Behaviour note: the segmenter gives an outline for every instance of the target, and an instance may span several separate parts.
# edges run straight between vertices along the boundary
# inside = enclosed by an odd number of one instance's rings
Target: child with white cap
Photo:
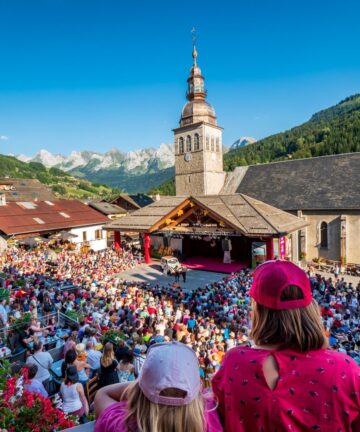
[[[152,345],[149,350],[138,380],[131,384],[117,384],[103,388],[97,392],[95,403],[95,410],[98,417],[94,432],[190,432],[219,432],[223,430],[216,411],[216,404],[211,395],[202,393],[198,361],[194,351],[182,343],[176,342],[171,342]]]

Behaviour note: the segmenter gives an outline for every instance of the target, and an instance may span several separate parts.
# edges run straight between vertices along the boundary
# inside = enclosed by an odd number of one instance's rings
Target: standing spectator
[[[37,365],[38,370],[35,376],[36,379],[42,383],[48,393],[49,393],[49,389],[50,375],[49,370],[51,369],[53,362],[53,358],[49,353],[42,350],[43,347],[41,342],[34,342],[34,354],[29,357],[27,361],[28,364],[33,364]]]
[[[89,412],[89,408],[87,400],[85,396],[84,390],[82,385],[78,381],[79,379],[76,367],[74,366],[68,366],[66,370],[65,379],[60,388],[60,392],[63,400],[63,404],[62,408],[65,413],[72,416],[77,416],[80,418],[80,422],[83,423],[84,422],[84,418]]]
[[[8,314],[6,308],[7,299],[3,299],[0,303],[0,327],[2,326],[6,326],[6,325],[8,321]]]
[[[147,347],[146,345],[142,345],[139,347],[140,353],[140,354],[135,356],[134,364],[135,368],[134,370],[136,379],[140,374],[141,370],[145,362],[146,358]]]
[[[63,350],[64,356],[66,356],[67,351],[71,349],[75,349],[77,343],[78,333],[77,331],[73,331],[69,337],[66,341],[64,347],[64,352]]]
[[[117,371],[119,370],[119,365],[114,355],[113,345],[111,342],[107,342],[104,348],[103,355],[100,362],[100,379],[99,383],[100,387],[102,387],[113,384],[119,382],[119,379]]]
[[[218,408],[227,432],[290,431],[306,431],[319,430],[352,432],[360,430],[360,393],[359,368],[351,358],[336,352],[328,350],[320,315],[318,304],[312,298],[310,282],[304,271],[294,264],[286,261],[269,261],[256,269],[250,294],[253,300],[253,311],[251,336],[256,345],[252,348],[240,347],[230,349],[223,360],[222,367],[213,379],[212,385],[219,402]]]
[[[182,266],[181,269],[181,273],[183,280],[184,283],[186,283],[186,278],[187,268],[184,266]]]

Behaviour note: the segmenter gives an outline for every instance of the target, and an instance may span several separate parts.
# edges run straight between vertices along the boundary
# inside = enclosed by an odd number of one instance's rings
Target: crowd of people
[[[226,352],[237,346],[244,347],[250,346],[251,320],[251,304],[250,288],[253,282],[253,273],[249,269],[227,275],[221,281],[212,282],[193,290],[186,289],[186,282],[173,284],[169,275],[169,282],[166,286],[128,281],[121,277],[121,272],[137,265],[138,261],[129,250],[116,251],[111,249],[83,254],[65,250],[55,255],[45,248],[41,250],[30,250],[14,248],[3,253],[1,269],[3,287],[10,291],[10,299],[4,298],[0,305],[0,326],[7,326],[21,317],[24,312],[30,312],[32,319],[30,325],[13,336],[10,347],[13,354],[19,348],[28,348],[33,341],[32,357],[41,356],[42,348],[37,342],[37,337],[54,328],[55,323],[49,319],[40,325],[39,320],[56,311],[67,313],[71,311],[79,316],[79,327],[69,335],[64,347],[64,358],[62,392],[74,398],[76,391],[80,401],[82,396],[79,384],[86,384],[87,380],[96,374],[100,376],[100,386],[132,381],[139,377],[151,346],[162,342],[180,342],[193,350],[199,362],[200,376],[207,387],[219,369]],[[314,297],[320,305],[323,325],[332,348],[350,356],[360,365],[360,282],[355,286],[341,278],[325,278],[314,273],[310,267],[308,272]],[[106,343],[101,352],[96,349],[103,342],[102,335],[113,333],[111,342]],[[30,358],[30,362],[38,368],[37,377],[41,374],[41,368]],[[48,392],[46,378],[40,380]]]

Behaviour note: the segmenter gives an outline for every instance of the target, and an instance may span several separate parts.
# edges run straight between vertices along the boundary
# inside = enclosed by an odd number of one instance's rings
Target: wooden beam
[[[164,216],[157,222],[152,226],[150,227],[149,231],[150,233],[159,229],[160,226],[168,219],[170,219],[177,214],[178,211],[183,209],[184,208],[188,205],[189,205],[191,201],[189,199],[185,199],[182,203],[175,207],[174,209]]]
[[[173,222],[166,227],[171,228],[176,226],[187,218],[192,214],[194,213],[197,208],[195,206],[191,208],[181,216]]]

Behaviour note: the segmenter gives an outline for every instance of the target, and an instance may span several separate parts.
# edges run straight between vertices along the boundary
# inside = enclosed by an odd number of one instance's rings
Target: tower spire
[[[192,53],[193,61],[193,66],[196,67],[197,65],[197,55],[196,44],[196,30],[194,26],[191,31],[192,35],[192,39],[193,49]]]

